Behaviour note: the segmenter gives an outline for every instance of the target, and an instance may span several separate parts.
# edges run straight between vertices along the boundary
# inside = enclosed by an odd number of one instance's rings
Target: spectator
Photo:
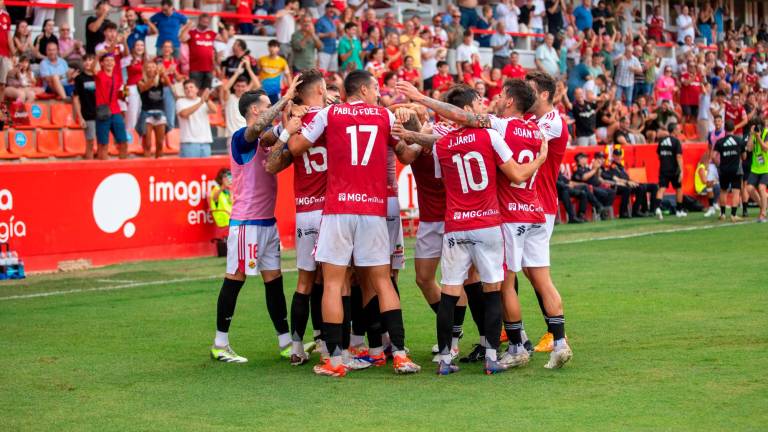
[[[388,69],[395,73],[399,70],[403,63],[403,58],[402,49],[399,43],[399,37],[397,33],[389,33],[386,38],[385,53],[385,57]]]
[[[259,71],[259,79],[261,82],[262,88],[267,94],[273,104],[279,101],[282,84],[284,80],[291,81],[291,72],[287,62],[284,58],[279,55],[280,45],[277,40],[272,39],[268,43],[268,55],[263,56],[258,59]]]
[[[580,88],[576,88],[574,92],[574,102],[572,112],[575,123],[576,146],[584,146],[597,145],[596,130],[596,103],[589,101],[585,98],[584,90]]]
[[[97,58],[109,53],[115,56],[115,60],[119,66],[121,60],[127,53],[125,52],[126,46],[123,39],[123,36],[118,33],[116,24],[110,21],[104,24],[104,41],[97,45],[95,51]]]
[[[178,63],[174,57],[175,48],[170,40],[163,43],[161,51],[161,56],[155,59],[159,62],[163,73],[170,84],[163,87],[164,108],[168,129],[173,129],[176,127],[175,104],[175,98],[172,86],[177,82],[182,82],[187,78],[180,72]]]
[[[640,129],[633,129],[631,126],[631,117],[627,116],[622,116],[619,120],[619,126],[612,136],[612,143],[622,145],[628,145],[645,144],[645,139]],[[633,102],[633,107],[637,106]]]
[[[368,28],[366,40],[361,43],[365,46],[363,47],[364,55],[370,54],[373,49],[378,48],[384,49],[384,43],[381,36],[381,33],[378,27],[372,26]],[[430,31],[424,30],[428,32]]]
[[[381,26],[376,16],[376,11],[373,9],[367,9],[364,13],[364,19],[360,23],[360,29],[363,34],[369,34],[370,30],[375,28],[375,29],[379,30],[379,36],[380,34]]]
[[[674,94],[677,90],[676,82],[673,76],[672,69],[670,66],[665,66],[663,75],[657,79],[655,91],[656,93],[656,99],[658,103],[665,101],[671,102]]]
[[[504,22],[499,21],[496,26],[496,30],[492,36],[490,43],[493,54],[492,64],[494,68],[502,69],[509,63],[511,50],[513,43],[511,36],[507,34]]]
[[[702,92],[702,85],[704,78],[700,76],[694,62],[689,62],[685,71],[680,76],[681,83],[679,96],[685,123],[694,123],[698,116],[700,101],[700,96]]]
[[[620,213],[620,218],[641,217],[647,216],[647,212],[643,212],[643,206],[648,207],[647,190],[646,185],[631,180],[621,161],[623,153],[620,149],[614,149],[612,153],[612,158],[608,170],[603,172],[604,180],[608,180],[614,184],[616,188],[616,193],[621,196]],[[634,196],[635,200],[631,207],[631,214],[630,211],[630,196]],[[655,200],[656,187],[651,187],[650,189]],[[652,205],[654,212],[657,207]]]
[[[560,57],[553,46],[554,40],[554,36],[550,34],[547,34],[544,39],[544,44],[539,45],[536,49],[535,54],[535,63],[538,70],[546,73],[554,77],[558,77],[560,72],[560,67],[559,65]]]
[[[223,101],[226,126],[226,136],[229,138],[238,130],[246,126],[246,119],[240,114],[238,105],[241,96],[246,92],[255,89],[259,87],[259,81],[252,69],[251,63],[247,59],[243,59],[240,64],[232,75],[220,89],[219,99]],[[247,76],[242,75],[247,72]]]
[[[418,30],[411,20],[405,22],[404,29],[405,27],[405,31],[399,38],[400,43],[404,50],[406,56],[410,56],[413,57],[414,68],[421,68],[421,47],[424,41],[418,34]]]
[[[328,2],[325,7],[325,15],[315,22],[315,28],[317,35],[322,42],[323,46],[318,55],[318,68],[325,71],[338,71],[337,42],[337,28],[334,22],[337,12],[332,2]]]
[[[602,178],[603,174],[603,168],[604,160],[597,157],[594,158],[591,164],[588,161],[588,156],[584,153],[580,152],[574,157],[577,164],[576,170],[572,177],[573,180],[591,186],[592,192],[603,208],[611,208],[617,193],[605,183]],[[600,155],[604,157],[603,153],[599,152]]]
[[[661,106],[656,111],[656,121],[655,121],[657,130],[656,134],[656,138],[665,138],[668,134],[669,126],[679,122],[678,114],[672,109],[671,102],[665,99],[661,101]]]
[[[175,11],[172,0],[162,0],[161,5],[161,11],[153,15],[150,20],[156,27],[158,32],[156,44],[156,48],[160,50],[166,41],[171,42],[173,47],[173,57],[178,57],[180,44],[179,36],[181,32],[188,29],[191,24],[185,16]]]
[[[315,31],[315,27],[312,21],[312,18],[308,16],[301,17],[300,31],[293,34],[291,41],[293,56],[293,66],[295,71],[306,70],[315,67],[317,60],[317,51],[323,48],[323,43],[317,35]]]
[[[368,62],[366,63],[365,70],[369,71],[377,80],[380,86],[384,86],[384,76],[387,71],[387,67],[384,61],[384,53],[382,49],[378,48],[374,48],[374,50],[370,53]]]
[[[219,24],[219,29],[217,37],[214,43],[214,47],[216,54],[216,59],[217,63],[221,63],[228,57],[232,56],[233,47],[236,40],[235,36],[236,32],[234,25],[230,23],[225,24]]]
[[[33,60],[37,60],[34,51],[34,45],[33,45],[29,27],[26,21],[21,21],[17,24],[13,39],[14,52],[18,55],[24,55]]]
[[[665,42],[664,32],[665,32],[666,21],[661,11],[661,7],[658,5],[654,5],[652,14],[649,15],[646,22],[647,26],[647,35],[649,39],[653,39],[658,43]]]
[[[80,40],[72,38],[69,24],[64,23],[59,28],[58,43],[61,57],[65,59],[70,65],[79,65],[82,61],[83,55],[85,55],[85,50]]]
[[[95,74],[96,87],[95,91],[96,109],[96,134],[98,147],[97,154],[98,159],[107,159],[110,133],[112,134],[117,145],[120,159],[127,158],[127,137],[125,124],[118,101],[118,96],[122,88],[122,74],[116,66],[114,55],[108,53],[101,57],[101,70]]]
[[[34,48],[34,55],[38,62],[46,57],[46,48],[49,43],[55,43],[58,47],[58,39],[54,32],[54,22],[51,18],[44,22],[42,30],[43,30],[35,39],[33,44]]]
[[[78,123],[85,131],[86,147],[84,157],[86,159],[92,159],[94,146],[96,141],[96,84],[94,76],[96,69],[96,58],[94,54],[86,54],[83,59],[82,70],[75,78],[75,87],[73,97],[73,111]]]
[[[164,69],[154,62],[145,62],[143,68],[143,76],[137,85],[141,99],[142,110],[137,125],[137,131],[142,137],[144,153],[144,157],[150,157],[153,132],[155,139],[155,158],[162,158],[165,139],[166,127],[168,123],[164,103],[164,90],[171,85]]]
[[[616,60],[616,76],[615,80],[617,87],[615,99],[621,101],[624,96],[626,106],[631,106],[633,99],[635,79],[635,74],[643,73],[642,66],[638,58],[634,56],[634,51],[632,46],[626,46],[624,55]]]
[[[546,8],[543,0],[532,0],[533,8],[530,12],[529,25],[531,32],[539,34],[544,33],[544,17],[546,13]]]
[[[556,187],[558,196],[558,200],[562,203],[566,211],[567,221],[570,224],[578,224],[583,223],[586,221],[575,214],[571,200],[572,192],[575,194],[575,190],[571,189],[570,184],[572,183],[561,171],[556,180]],[[583,201],[584,208],[586,209],[586,196],[583,196],[583,200],[580,200],[580,207]]]
[[[276,38],[280,44],[280,55],[285,58],[289,64],[293,64],[293,55],[291,45],[291,40],[292,36],[296,31],[296,23],[299,7],[299,0],[287,0],[284,7],[276,12],[275,17],[275,22]]]
[[[158,33],[158,30],[151,20],[144,20],[134,9],[128,9],[125,13],[125,20],[126,24],[125,33],[127,33],[126,40],[129,50],[133,50],[134,44],[139,40],[144,41],[148,35],[154,35]]]
[[[432,88],[441,92],[444,92],[450,89],[454,82],[453,76],[450,73],[450,69],[449,64],[445,61],[438,61],[437,65],[438,73],[433,77],[432,84]]]
[[[361,55],[362,51],[362,46],[358,34],[358,25],[353,22],[345,23],[344,30],[344,35],[339,40],[338,48],[339,58],[341,62],[341,70],[346,72],[363,68]]]
[[[10,70],[7,75],[7,87],[5,87],[3,94],[5,98],[15,101],[20,104],[34,101],[36,97],[35,77],[30,67],[30,59],[25,56],[19,57],[17,65]]]
[[[697,22],[697,28],[699,33],[706,41],[706,45],[712,45],[716,39],[716,32],[713,7],[710,2],[704,2],[704,6],[699,11]]]
[[[385,35],[392,33],[394,33],[399,36],[400,30],[398,23],[396,22],[395,15],[391,12],[386,12],[384,18],[383,26],[382,30]]]
[[[191,80],[195,81],[197,88],[205,90],[210,89],[216,64],[216,60],[214,44],[216,33],[209,29],[211,18],[206,12],[199,16],[197,23],[197,27],[186,32],[181,35],[181,41],[187,43],[189,48],[189,75]]]
[[[419,69],[415,69],[414,60],[412,56],[406,56],[404,60],[404,65],[400,70],[398,74],[399,80],[407,81],[413,84],[416,88],[422,89],[423,85]]]
[[[478,0],[458,0],[458,4],[460,15],[460,23],[463,28],[467,29],[476,26],[476,23],[479,18],[476,8],[478,7]]]
[[[442,24],[442,14],[438,14],[433,16],[432,23],[428,28],[433,37],[433,45],[438,48],[447,47],[449,38],[447,33]]]
[[[583,0],[581,5],[575,7],[573,13],[574,21],[576,28],[580,31],[586,31],[593,28],[593,17],[591,7],[591,0]]]
[[[446,31],[448,35],[447,47],[449,48],[449,57],[457,55],[456,51],[458,47],[462,42],[465,34],[465,30],[469,30],[462,27],[460,23],[460,14],[457,9],[452,12],[451,21],[446,27]]]
[[[690,36],[692,40],[695,38],[695,28],[693,18],[689,14],[689,9],[687,5],[683,4],[681,12],[676,18],[677,32],[677,39],[678,45],[683,45],[685,40],[686,36]]]
[[[609,32],[608,31],[608,20],[610,17],[610,13],[607,9],[604,1],[600,0],[597,5],[598,6],[591,9],[592,19],[592,28],[596,34],[600,35],[605,34],[614,34]]]
[[[563,27],[564,20],[563,17],[563,11],[565,8],[565,0],[547,0],[545,3],[548,32],[556,37],[559,34]]]
[[[255,21],[246,15],[257,14],[252,0],[238,0],[235,2],[236,6],[235,12],[239,15],[237,20],[239,33],[245,35],[250,35],[255,34]]]
[[[507,77],[513,79],[524,79],[526,74],[527,74],[527,70],[519,64],[519,55],[517,51],[513,51],[510,56],[510,61],[502,70],[502,74]]]
[[[245,42],[241,39],[234,39],[234,42],[232,46],[232,55],[228,57],[222,62],[221,67],[226,78],[233,76],[235,72],[244,60],[248,61],[253,66],[255,65],[256,61],[252,58]],[[243,76],[248,80],[250,80],[250,76]]]
[[[209,113],[216,111],[216,106],[210,99],[210,89],[203,89],[202,94],[198,96],[199,90],[194,80],[184,81],[184,97],[177,99],[176,108],[179,118],[180,138],[181,144],[180,157],[208,157],[211,153],[211,145],[213,141],[209,119]]]
[[[437,65],[439,52],[437,48],[433,46],[433,38],[431,32],[425,28],[420,35],[424,41],[422,48],[422,66],[421,75],[425,90],[432,90],[432,79],[437,73]]]
[[[482,7],[482,15],[479,17],[475,27],[478,30],[489,30],[496,27],[496,21],[493,17],[493,9],[489,4]],[[492,35],[477,33],[475,38],[480,47],[487,48],[491,47],[491,41]]]
[[[54,94],[60,99],[64,100],[71,96],[73,90],[73,86],[70,81],[73,74],[65,60],[58,55],[58,45],[54,42],[50,42],[46,48],[46,58],[40,63],[40,77],[44,80],[46,93]]]
[[[724,115],[726,122],[729,120],[733,122],[734,126],[733,133],[736,135],[743,135],[743,128],[749,122],[749,118],[745,109],[741,101],[741,95],[738,93],[734,93],[730,102],[726,100],[724,104]]]
[[[127,80],[126,83],[127,92],[126,99],[127,108],[125,114],[125,122],[129,131],[135,129],[141,109],[141,98],[137,86],[139,82],[143,77],[144,65],[147,61],[145,41],[139,39],[135,41],[129,57],[123,59],[123,66],[125,67]]]
[[[462,43],[457,47],[456,54],[456,70],[460,72],[463,68],[462,64],[465,63],[471,62],[474,55],[479,55],[479,50],[472,36],[472,32],[470,30],[466,30],[463,35]]]
[[[534,0],[527,0],[525,4],[519,8],[520,12],[518,18],[520,29],[521,32],[526,33],[531,31],[530,25],[531,15],[535,8]]]
[[[85,44],[86,53],[91,54],[95,54],[96,46],[104,41],[104,24],[110,21],[107,18],[111,8],[108,0],[99,0],[94,10],[95,10],[96,16],[91,16],[87,18],[85,23],[86,29],[85,35],[86,45]]]
[[[11,18],[4,6],[4,0],[0,0],[0,94],[4,93],[8,74],[13,66],[12,58],[13,48],[13,38],[11,34]]]

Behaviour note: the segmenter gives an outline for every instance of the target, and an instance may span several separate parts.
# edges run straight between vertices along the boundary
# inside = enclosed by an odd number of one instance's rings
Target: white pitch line
[[[137,281],[131,280],[130,280],[110,279],[98,279],[94,280],[97,282],[110,283],[119,283],[123,284],[130,283],[134,283]]]
[[[159,281],[154,281],[136,282],[104,287],[85,289],[78,289],[27,294],[16,295],[4,297],[0,297],[0,301],[23,299],[54,296],[90,292],[97,292],[110,291],[151,286],[158,286],[184,282],[190,282],[206,280],[211,280],[222,277],[220,275],[214,275],[210,276],[189,278],[182,278]],[[712,224],[690,227],[674,228],[621,235],[612,236],[596,237],[558,242],[551,243],[552,246],[566,245],[598,241],[616,240],[648,236],[660,234],[683,232],[728,227],[746,224],[750,222],[741,222],[739,223]],[[296,268],[282,269],[283,272],[296,272]]]

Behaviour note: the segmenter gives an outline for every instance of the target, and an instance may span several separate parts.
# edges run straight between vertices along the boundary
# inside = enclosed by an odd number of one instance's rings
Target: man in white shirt
[[[544,39],[545,43],[538,46],[535,52],[535,62],[537,69],[548,74],[553,77],[557,78],[560,70],[559,65],[559,56],[553,46],[554,40],[554,35],[547,33]]]
[[[285,8],[277,12],[275,16],[276,18],[275,22],[276,38],[280,44],[280,53],[288,62],[291,66],[293,62],[292,56],[291,39],[296,30],[296,26],[295,17],[299,9],[299,0],[288,0],[286,3]]]
[[[546,10],[545,5],[543,0],[533,0],[534,9],[532,13],[531,11],[529,25],[531,32],[536,33],[544,33],[544,28],[543,19]]]
[[[471,62],[473,54],[479,54],[478,47],[474,41],[472,32],[469,30],[465,30],[462,43],[457,47],[456,58],[456,70],[460,72],[462,70],[461,65],[465,62]]]
[[[189,79],[184,82],[184,97],[176,100],[176,111],[179,118],[180,138],[181,145],[179,155],[181,157],[208,157],[211,153],[212,136],[208,113],[216,110],[216,106],[209,98],[211,90],[205,89],[198,97],[198,87],[194,81]]]
[[[513,0],[501,0],[496,7],[496,13],[498,16],[498,20],[505,23],[507,31],[512,32],[519,32],[519,22],[518,18],[520,13],[520,9]]]
[[[678,44],[682,45],[685,41],[686,36],[690,36],[692,40],[695,38],[695,34],[694,23],[692,18],[689,14],[689,9],[687,5],[683,5],[681,13],[676,19],[677,31],[677,38]]]

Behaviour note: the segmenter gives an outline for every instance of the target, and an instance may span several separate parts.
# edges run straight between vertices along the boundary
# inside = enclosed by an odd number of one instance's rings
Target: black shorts
[[[758,187],[760,184],[768,186],[768,173],[759,174],[755,173],[751,173],[748,178],[747,182],[754,187]]]
[[[681,188],[681,184],[679,180],[679,173],[664,172],[660,172],[659,176],[659,180],[658,184],[661,189],[666,189],[670,183],[673,188],[677,189]]]
[[[682,109],[683,113],[685,116],[696,117],[698,116],[698,106],[696,105],[682,105]]]
[[[719,171],[719,181],[722,191],[728,191],[732,189],[741,189],[742,179],[743,176],[734,171]]]

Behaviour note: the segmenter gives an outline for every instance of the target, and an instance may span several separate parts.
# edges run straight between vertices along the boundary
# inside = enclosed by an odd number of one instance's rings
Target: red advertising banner
[[[37,163],[5,165],[1,167],[0,196],[0,242],[7,242],[17,251],[30,271],[55,269],[62,260],[88,259],[93,265],[103,265],[122,261],[211,255],[215,253],[214,238],[217,232],[208,208],[208,193],[215,184],[215,177],[220,168],[229,165],[226,157],[214,157],[207,159],[179,159]],[[292,248],[295,226],[292,187],[292,170],[287,170],[279,176],[281,194],[276,211],[284,246]]]

